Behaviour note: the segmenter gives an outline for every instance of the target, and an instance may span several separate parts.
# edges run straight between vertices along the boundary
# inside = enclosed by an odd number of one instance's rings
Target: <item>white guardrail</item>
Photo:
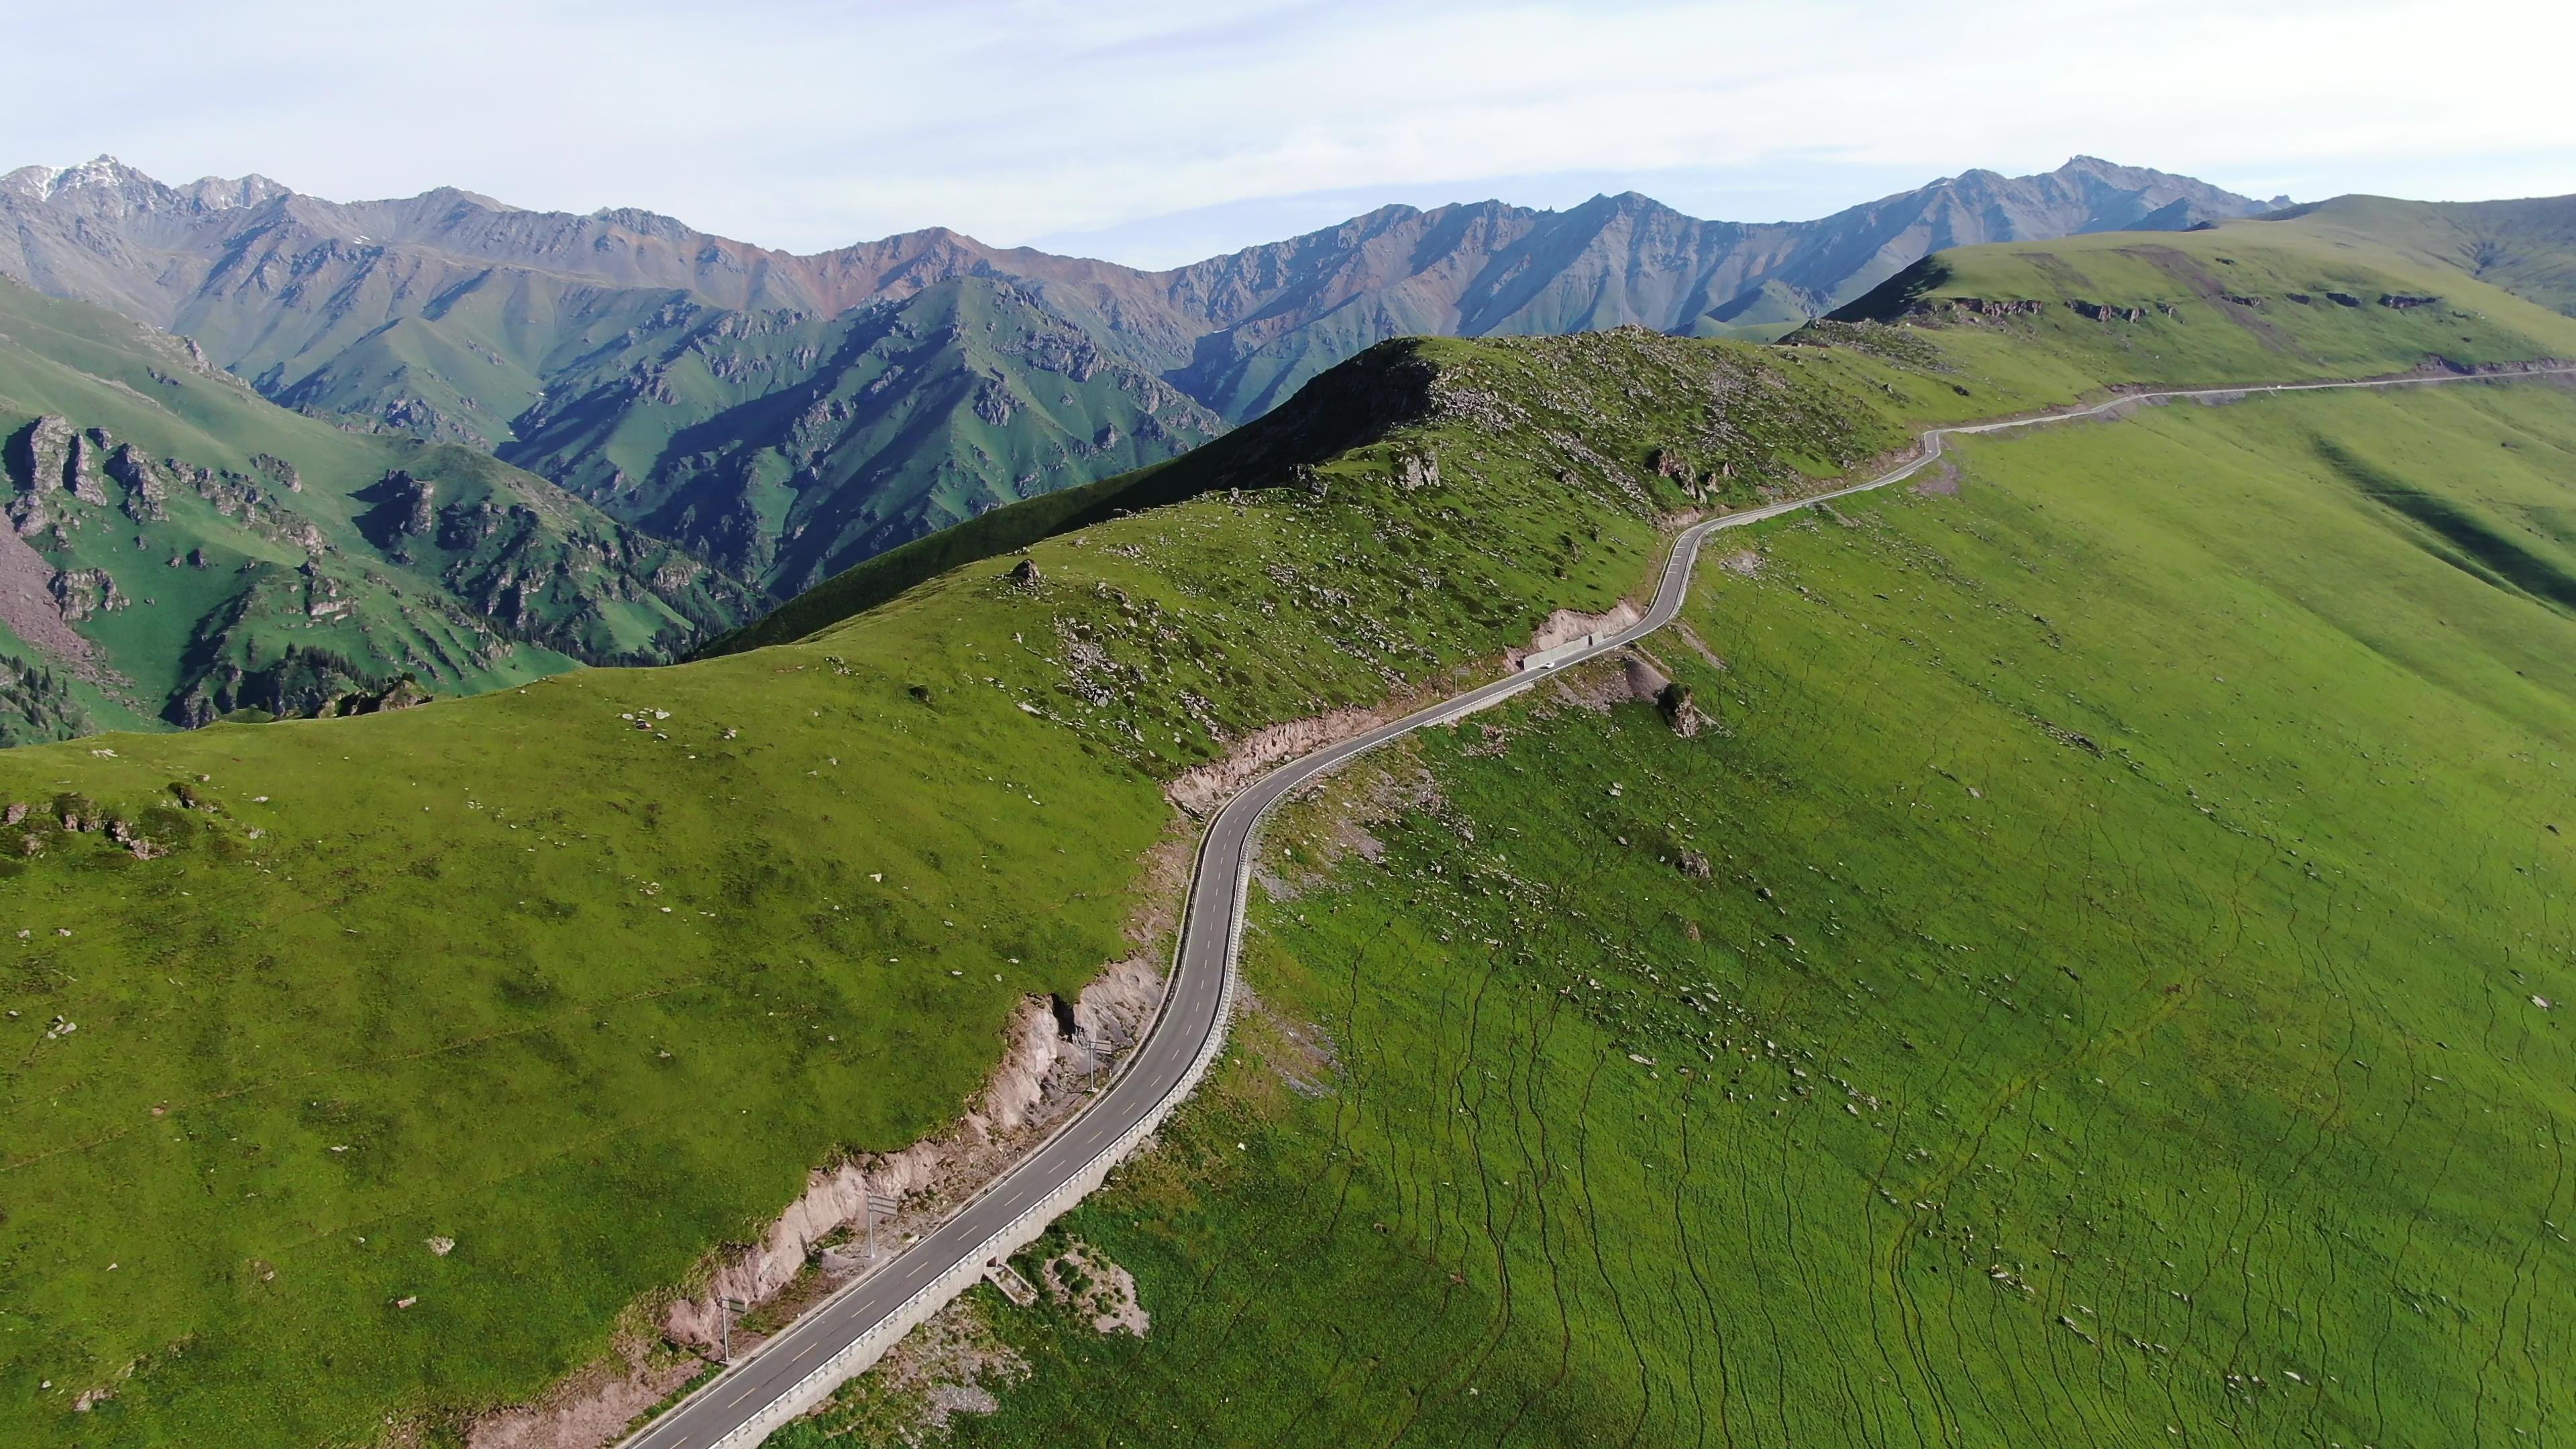
[[[1520,663],[1521,673],[1533,672],[1549,668],[1592,649],[1604,636],[1595,633],[1583,635],[1569,642],[1541,650],[1533,651],[1523,656]]]

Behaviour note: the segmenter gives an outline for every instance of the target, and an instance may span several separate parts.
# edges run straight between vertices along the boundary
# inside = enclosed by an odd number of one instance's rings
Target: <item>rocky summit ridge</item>
[[[184,335],[272,400],[353,426],[481,447],[785,595],[899,543],[1005,503],[1151,463],[1270,409],[1323,370],[1393,335],[1546,335],[1632,324],[1683,335],[1776,336],[1855,297],[1934,249],[2107,230],[2179,228],[2276,207],[2190,178],[2078,156],[2053,172],[2019,178],[1976,169],[1811,221],[1749,224],[1693,218],[1634,191],[1547,211],[1493,201],[1373,210],[1332,227],[1157,272],[986,242],[937,226],[805,256],[718,236],[646,210],[534,211],[449,187],[402,199],[330,202],[257,175],[168,185],[107,156],[71,168],[27,167],[0,178],[0,275]]]

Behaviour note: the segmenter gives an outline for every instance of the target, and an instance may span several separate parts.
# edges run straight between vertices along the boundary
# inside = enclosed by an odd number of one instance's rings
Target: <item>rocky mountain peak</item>
[[[293,192],[281,184],[253,173],[239,178],[206,177],[174,188],[108,154],[102,155],[66,169],[40,165],[21,168],[0,178],[0,191],[95,216],[114,218],[172,210],[207,213],[243,209]]]

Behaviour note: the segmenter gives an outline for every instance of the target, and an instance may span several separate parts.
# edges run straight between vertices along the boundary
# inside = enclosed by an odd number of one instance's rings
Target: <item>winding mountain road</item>
[[[1903,481],[1942,458],[1945,440],[2092,417],[2151,401],[2516,379],[2535,375],[2576,373],[2576,366],[2552,366],[2517,372],[2159,391],[2123,395],[2101,403],[2015,419],[1931,429],[1914,460],[1859,485],[1697,522],[1677,534],[1650,608],[1638,623],[1551,663],[1497,680],[1277,767],[1232,798],[1209,823],[1189,892],[1175,965],[1158,1015],[1109,1088],[1038,1148],[886,1265],[851,1284],[626,1441],[628,1449],[747,1449],[872,1363],[907,1330],[971,1285],[991,1260],[1016,1250],[1089,1191],[1193,1088],[1221,1047],[1231,1000],[1256,826],[1274,805],[1317,776],[1402,735],[1498,704],[1567,666],[1623,647],[1669,623],[1681,609],[1700,547],[1710,535]]]

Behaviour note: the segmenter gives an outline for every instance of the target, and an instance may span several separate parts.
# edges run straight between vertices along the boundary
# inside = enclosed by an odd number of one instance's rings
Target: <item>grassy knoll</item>
[[[0,1229],[0,1442],[303,1444],[365,1438],[388,1416],[433,1428],[534,1390],[603,1351],[621,1312],[770,1216],[839,1151],[893,1148],[948,1124],[990,1066],[1006,1015],[1025,992],[1070,991],[1123,951],[1137,860],[1168,823],[1160,783],[1256,726],[1397,693],[1485,662],[1555,607],[1604,608],[1651,573],[1658,516],[1696,487],[1777,488],[1888,447],[1902,434],[1864,408],[1859,362],[1772,363],[1751,349],[1626,335],[1426,348],[1410,399],[1293,486],[1230,488],[1038,542],[1032,582],[993,562],[953,571],[800,642],[667,669],[589,671],[392,715],[91,739],[0,753],[0,799],[32,807],[0,836],[0,949],[11,953]],[[1611,452],[1581,442],[1572,420],[1605,413],[1636,423]]]
[[[2569,1030],[2576,624],[2559,584],[2576,566],[2559,529],[2576,426],[2564,388],[2521,383],[2396,396],[2268,398],[1968,444],[1956,493],[1892,492],[1762,529],[1757,572],[1707,567],[1686,621],[1724,667],[1669,634],[1654,649],[1719,726],[1685,740],[1640,704],[1598,712],[1545,696],[1427,739],[1280,822],[1246,960],[1258,1006],[1211,1093],[1179,1118],[1163,1149],[1064,1225],[1136,1271],[1154,1328],[1144,1341],[991,1305],[1031,1370],[958,1444],[2543,1443],[2565,1435],[2576,1328]],[[830,1417],[779,1442],[829,1443]]]
[[[2241,220],[2179,234],[2104,233],[2033,245],[1998,244],[1934,254],[1834,315],[1845,320],[1912,320],[1940,328],[1951,359],[2044,386],[2059,368],[2107,383],[2216,385],[2405,371],[2436,357],[2469,367],[2530,358],[2535,342],[2565,358],[2572,344],[2567,317],[2459,271],[2320,219],[2279,222]]]
[[[2576,196],[2459,203],[2427,203],[2355,194],[2295,208],[2285,215],[2302,230],[2393,250],[2426,263],[2457,269],[2565,313],[2576,315]]]
[[[101,832],[31,831],[40,854],[7,862],[0,922],[12,961],[0,1255],[7,1263],[0,1440],[38,1443],[64,1431],[73,1394],[110,1386],[118,1395],[78,1421],[84,1443],[308,1443],[349,1438],[390,1411],[428,1416],[529,1391],[598,1352],[617,1313],[801,1189],[806,1169],[844,1147],[894,1147],[947,1120],[990,1065],[999,1021],[1022,992],[1072,989],[1118,950],[1131,862],[1161,828],[1159,801],[1133,774],[1095,769],[1080,740],[958,683],[990,641],[930,630],[675,670],[590,672],[399,715],[98,739],[10,753],[3,793],[53,814],[113,815],[168,854],[140,861]]]

